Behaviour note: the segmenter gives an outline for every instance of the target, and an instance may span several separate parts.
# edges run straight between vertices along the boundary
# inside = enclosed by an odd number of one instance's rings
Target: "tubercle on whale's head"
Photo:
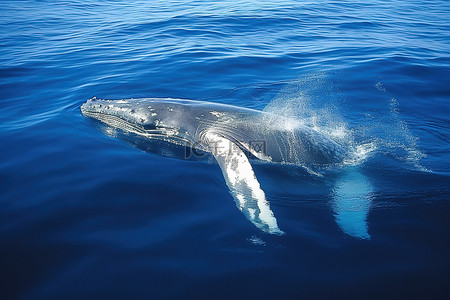
[[[113,119],[124,121],[131,124],[141,126],[147,129],[150,129],[158,127],[165,127],[163,120],[169,110],[166,104],[162,100],[156,99],[139,99],[105,100],[94,97],[86,101],[81,107],[81,113],[85,116],[110,124],[112,122],[105,122],[108,120]]]

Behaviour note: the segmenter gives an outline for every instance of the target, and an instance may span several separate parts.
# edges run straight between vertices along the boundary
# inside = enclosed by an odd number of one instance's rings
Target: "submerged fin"
[[[368,179],[354,167],[345,171],[336,183],[334,191],[334,203],[333,207],[337,224],[339,225],[343,232],[350,236],[362,239],[370,239],[370,236],[368,232],[368,224],[367,219],[371,204],[371,199],[372,187]]]
[[[271,234],[285,234],[278,227],[276,218],[270,208],[270,204],[266,199],[264,191],[262,190],[249,161],[246,155],[235,143],[228,139],[213,131],[207,131],[204,136],[204,140],[208,145],[211,152],[217,161],[221,169],[231,193],[235,200],[237,206],[252,223],[260,229]]]

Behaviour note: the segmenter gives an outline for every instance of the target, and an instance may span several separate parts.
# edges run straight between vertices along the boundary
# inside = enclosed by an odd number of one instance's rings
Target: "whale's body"
[[[101,100],[94,98],[87,101],[81,108],[84,115],[97,119],[115,128],[134,133],[150,139],[159,139],[185,146],[191,146],[200,150],[211,151],[204,134],[214,132],[236,144],[240,148],[263,160],[296,164],[327,164],[342,161],[343,150],[339,145],[308,127],[300,124],[293,120],[261,111],[222,104],[208,102],[166,98],[131,99],[125,100]],[[254,148],[261,145],[264,149]]]
[[[261,111],[222,104],[199,101],[165,98],[155,98],[116,100],[103,100],[92,98],[81,106],[82,113],[126,134],[131,134],[141,142],[150,143],[158,141],[177,145],[189,149],[185,154],[201,156],[200,153],[211,153],[217,161],[238,207],[252,223],[262,230],[270,233],[279,234],[283,233],[280,229],[251,166],[249,159],[256,159],[274,163],[286,163],[300,165],[307,168],[318,165],[327,165],[342,162],[345,152],[340,145],[309,127],[289,118]]]

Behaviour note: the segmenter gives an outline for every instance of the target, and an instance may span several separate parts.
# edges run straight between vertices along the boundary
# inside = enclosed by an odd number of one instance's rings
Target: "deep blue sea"
[[[448,0],[294,1],[169,1],[74,1],[0,1],[0,299],[397,299],[448,299],[450,284],[450,4]],[[358,157],[350,166],[342,166],[316,175],[296,166],[254,163],[253,168],[284,236],[259,231],[237,208],[218,165],[211,161],[192,161],[146,152],[105,134],[80,113],[80,106],[92,96],[105,99],[165,97],[207,101],[288,114],[346,143]],[[364,218],[339,215],[339,207],[349,207]]]

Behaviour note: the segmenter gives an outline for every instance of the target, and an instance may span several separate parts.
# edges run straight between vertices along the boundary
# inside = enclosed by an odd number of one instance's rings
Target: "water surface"
[[[3,299],[116,298],[340,298],[377,298],[386,297],[443,298],[449,292],[450,100],[450,6],[447,0],[379,1],[353,3],[338,1],[224,1],[34,1],[1,1],[0,6],[0,243],[2,279],[1,295]],[[217,164],[200,161],[186,161],[143,152],[103,133],[79,113],[81,104],[93,96],[109,99],[167,97],[216,102],[292,115],[325,134],[334,135],[359,154],[352,166],[357,172],[341,167],[316,176],[294,166],[254,165],[254,169],[285,235],[277,237],[258,230],[238,211]],[[356,204],[356,212],[367,211],[366,217],[339,214],[337,208]]]

